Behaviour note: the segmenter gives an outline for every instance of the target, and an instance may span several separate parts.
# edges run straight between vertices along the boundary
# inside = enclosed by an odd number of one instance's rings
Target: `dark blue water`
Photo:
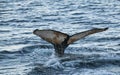
[[[98,1],[100,0],[0,0],[0,75],[120,75],[120,1],[118,0],[104,0]],[[91,35],[72,44],[67,48],[65,52],[65,56],[62,58],[57,58],[52,56],[54,51],[53,46],[36,36],[32,34],[33,30],[36,29],[51,29],[59,31],[66,33],[70,35],[93,28],[94,27],[102,28],[106,27],[110,27],[107,31]]]

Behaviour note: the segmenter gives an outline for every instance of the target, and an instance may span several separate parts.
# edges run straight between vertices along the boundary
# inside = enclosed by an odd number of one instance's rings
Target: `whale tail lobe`
[[[67,43],[67,44],[71,44],[76,41],[81,39],[89,35],[100,32],[107,30],[109,28],[93,28],[93,29],[85,31],[78,33],[75,34],[70,37]]]
[[[50,43],[54,46],[55,52],[56,55],[60,56],[64,54],[64,52],[65,48],[69,45],[67,45],[67,40],[68,42],[69,36],[67,34],[63,33],[53,30],[39,30],[37,29],[33,31],[34,34],[40,37],[44,40]]]

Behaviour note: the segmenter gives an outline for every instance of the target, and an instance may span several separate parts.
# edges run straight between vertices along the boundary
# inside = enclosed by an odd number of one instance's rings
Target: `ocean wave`
[[[120,66],[120,60],[116,59],[106,59],[108,60],[104,59],[99,60],[87,61],[86,62],[82,61],[78,62],[78,61],[69,62],[61,64],[65,67],[61,68],[57,68],[57,70],[55,66],[53,67],[44,67],[43,64],[40,64],[36,66],[29,72],[28,73],[27,75],[49,75],[50,74],[55,75],[58,74],[56,75],[63,74],[69,74],[71,70],[77,71],[76,70],[76,69],[79,70],[77,69],[81,70],[85,68],[88,69],[92,69],[101,68],[107,66],[112,65],[116,66],[114,65]]]
[[[0,51],[0,54],[10,54],[23,53],[29,53],[34,51],[34,49],[50,49],[54,48],[50,45],[30,45],[32,46],[27,46],[22,48],[17,51],[7,51],[3,50],[5,51]]]
[[[74,63],[74,67],[79,68],[94,68],[103,67],[111,65],[115,65],[120,66],[120,59],[94,59],[92,60],[88,61],[90,60],[86,61],[88,60],[80,61],[73,61],[72,64],[71,66],[70,64],[68,61],[66,64],[63,64],[68,67],[70,67],[70,65],[72,68]]]

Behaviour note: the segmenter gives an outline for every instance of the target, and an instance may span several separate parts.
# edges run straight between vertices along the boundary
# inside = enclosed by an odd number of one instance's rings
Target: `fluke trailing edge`
[[[58,31],[52,30],[39,30],[37,29],[33,31],[34,34],[40,37],[44,40],[45,40],[50,43],[53,44],[53,45],[55,49],[55,53],[59,56],[60,56],[64,55],[64,51],[68,46],[68,45],[73,43],[74,42],[87,36],[91,34],[92,34],[104,31],[108,29],[109,28],[93,28],[93,29],[85,31],[75,34],[71,36],[69,36],[69,35]]]

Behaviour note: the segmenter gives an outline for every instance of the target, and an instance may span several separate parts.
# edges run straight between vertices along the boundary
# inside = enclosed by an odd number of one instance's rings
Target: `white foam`
[[[52,55],[49,60],[45,63],[44,64],[43,66],[46,67],[52,67],[56,69],[63,69],[64,68],[62,64],[60,62],[58,57],[53,55]]]

